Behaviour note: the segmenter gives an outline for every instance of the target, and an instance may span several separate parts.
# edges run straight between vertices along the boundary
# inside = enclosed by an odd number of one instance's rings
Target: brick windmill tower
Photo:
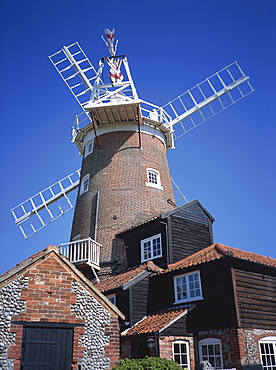
[[[175,206],[173,190],[165,151],[172,146],[172,126],[167,123],[160,122],[157,113],[152,110],[143,116],[141,105],[142,101],[138,97],[130,72],[127,59],[124,55],[116,56],[116,45],[114,45],[114,31],[105,30],[107,38],[106,42],[110,55],[101,60],[99,69],[90,100],[84,107],[89,113],[91,122],[81,129],[77,129],[75,141],[83,153],[81,180],[72,227],[71,240],[90,237],[98,241],[103,245],[101,257],[103,261],[111,261],[114,257],[114,238],[117,233],[136,225],[151,217],[170,210]],[[109,83],[105,84],[102,81],[104,64],[109,67]]]
[[[102,244],[100,261],[104,264],[118,258],[120,248],[115,238],[116,234],[160,214],[171,210],[176,207],[166,155],[166,151],[174,147],[174,140],[185,134],[222,110],[253,91],[247,77],[236,62],[218,72],[162,107],[139,99],[132,79],[126,55],[117,55],[117,44],[114,38],[114,31],[106,29],[104,41],[108,49],[109,55],[100,59],[97,71],[93,66],[77,42],[62,49],[49,57],[55,67],[83,109],[82,113],[76,117],[73,129],[73,140],[83,157],[81,169],[63,179],[19,205],[12,210],[15,220],[26,238],[31,235],[66,212],[74,206],[68,195],[77,187],[78,192],[71,233],[71,242],[90,238]],[[58,203],[57,214],[51,209],[52,205]],[[30,231],[25,232],[24,226],[28,223]],[[66,200],[66,206],[61,205],[62,200]]]

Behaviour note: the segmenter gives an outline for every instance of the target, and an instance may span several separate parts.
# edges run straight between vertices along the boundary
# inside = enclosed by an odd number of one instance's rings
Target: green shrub
[[[142,359],[126,359],[120,360],[117,366],[112,369],[116,370],[178,370],[182,369],[183,370],[177,363],[172,361],[165,358],[151,357],[146,357]]]

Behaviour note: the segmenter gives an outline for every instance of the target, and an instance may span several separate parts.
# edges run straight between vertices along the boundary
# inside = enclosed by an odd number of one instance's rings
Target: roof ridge
[[[174,263],[168,265],[168,270],[172,269],[180,265],[185,261],[190,261],[188,260],[193,259],[197,256],[201,254],[205,254],[217,244],[219,244],[220,243],[215,243],[198,251],[194,253],[189,256],[185,257],[185,258]],[[223,246],[222,244],[219,245]]]
[[[244,250],[234,247],[227,246],[227,248],[238,251],[244,253],[254,255],[260,257],[267,258],[273,260],[275,260],[276,262],[276,258],[268,256],[263,255],[253,252],[245,250]],[[215,244],[219,244],[223,246],[222,244],[218,243]]]
[[[0,282],[1,282],[14,275],[15,274],[17,274],[22,270],[28,266],[33,263],[44,255],[45,255],[53,251],[59,254],[59,248],[55,245],[50,245],[45,248],[35,253],[24,260],[18,263],[13,267],[1,275],[0,276]]]
[[[183,259],[172,264],[168,265],[168,269],[163,272],[168,272],[175,269],[180,268],[185,264],[189,263],[189,261],[195,261],[194,264],[197,264],[209,262],[210,260],[219,259],[225,256],[231,256],[235,258],[238,258],[249,261],[262,264],[269,266],[276,267],[276,259],[272,257],[265,256],[251,252],[236,248],[232,247],[219,243],[215,243]],[[197,257],[201,257],[207,256],[206,260],[197,260]],[[217,253],[212,255],[210,251]],[[211,254],[208,257],[208,252]]]

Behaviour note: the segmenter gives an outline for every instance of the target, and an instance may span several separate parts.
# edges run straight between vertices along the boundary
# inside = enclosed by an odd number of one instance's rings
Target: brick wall
[[[0,290],[0,304],[6,308],[1,317],[0,336],[3,343],[2,349],[0,343],[0,359],[2,367],[7,370],[20,370],[23,326],[24,322],[41,323],[41,327],[48,325],[69,324],[74,326],[72,369],[77,370],[80,358],[84,365],[97,370],[108,369],[115,365],[119,358],[119,325],[117,315],[108,308],[104,301],[97,299],[90,290],[55,253],[49,253],[43,259],[36,262],[19,277],[5,283]]]
[[[195,363],[194,358],[195,360],[194,345],[194,341],[192,337],[174,336],[167,336],[163,339],[159,338],[159,357],[163,357],[168,359],[170,360],[174,360],[173,355],[173,342],[180,340],[187,341],[188,343],[189,350],[190,366],[190,370],[195,370]]]
[[[242,365],[256,364],[260,364],[261,360],[259,350],[259,340],[267,336],[276,336],[276,332],[271,330],[253,329],[242,329],[228,328],[230,329],[218,330],[214,330],[210,332],[202,332],[198,334],[198,341],[202,339],[209,338],[216,338],[221,340],[223,363],[224,368],[234,368],[241,370]],[[196,365],[198,366],[198,362]]]
[[[167,199],[174,199],[167,160],[165,147],[162,141],[152,135],[141,133],[142,144],[141,149],[138,145],[138,133],[129,131],[119,131],[104,134],[98,137],[99,147],[95,147],[92,153],[83,159],[82,170],[82,177],[89,173],[90,177],[89,191],[78,196],[72,228],[71,239],[78,235],[82,238],[94,237],[96,206],[97,189],[100,189],[98,218],[97,241],[103,245],[101,253],[101,260],[106,261],[118,259],[118,250],[111,247],[115,234],[127,229],[144,221],[152,216],[171,210],[173,206],[168,204]],[[159,171],[163,190],[145,185],[147,181],[147,168],[152,168]]]
[[[123,359],[127,358],[131,359],[132,358],[131,341],[124,338],[122,338],[121,341],[121,353],[120,357]]]

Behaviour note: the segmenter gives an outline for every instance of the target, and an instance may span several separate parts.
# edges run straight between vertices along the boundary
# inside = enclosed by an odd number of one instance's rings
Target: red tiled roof
[[[212,261],[213,260],[219,259],[225,256],[228,256],[245,260],[269,266],[276,267],[276,259],[269,257],[260,255],[224,245],[222,244],[216,243],[186,258],[168,266],[168,269],[163,272],[168,272],[174,270],[179,269]]]
[[[150,315],[145,317],[134,325],[134,326],[128,329],[122,333],[122,336],[126,336],[151,333],[160,332],[178,320],[183,316],[187,314],[188,311],[194,307],[194,305],[189,305],[187,306],[183,306],[175,308],[167,309],[156,312]]]
[[[94,285],[102,292],[105,292],[114,289],[122,287],[124,285],[140,275],[141,274],[146,271],[153,272],[160,272],[164,270],[155,265],[151,260],[146,263],[138,266],[134,268],[128,269],[129,270],[123,272],[116,275],[113,275],[102,281]]]

